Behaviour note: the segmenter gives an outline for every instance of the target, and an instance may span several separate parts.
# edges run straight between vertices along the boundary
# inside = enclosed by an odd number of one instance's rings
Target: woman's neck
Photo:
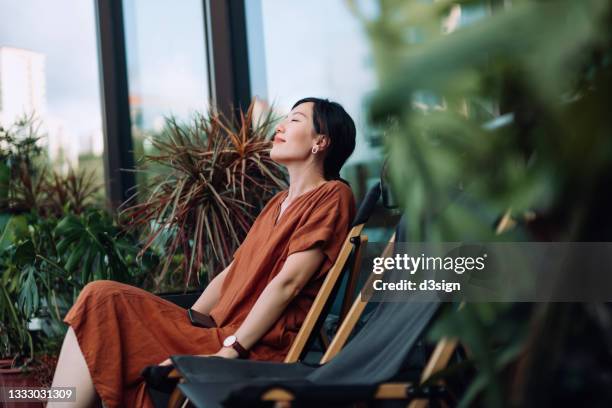
[[[290,181],[287,198],[290,201],[304,193],[321,185],[327,181],[320,172],[314,171],[311,168],[306,171],[300,171],[297,169],[288,168]]]

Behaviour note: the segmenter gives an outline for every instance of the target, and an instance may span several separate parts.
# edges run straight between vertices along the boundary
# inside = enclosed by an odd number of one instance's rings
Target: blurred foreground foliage
[[[384,129],[395,190],[408,218],[408,235],[412,241],[610,241],[612,230],[612,125],[609,114],[612,96],[612,3],[606,0],[511,1],[417,1],[379,0],[376,7],[364,7],[363,3],[349,1],[349,6],[363,23],[373,47],[380,87],[369,103],[373,124]],[[469,350],[477,373],[461,402],[462,406],[549,406],[569,404],[604,406],[612,397],[612,314],[604,304],[491,304],[467,304],[458,312],[450,312],[437,324],[433,336],[457,336]],[[475,7],[484,10],[487,17],[463,26],[455,23],[458,15]],[[494,227],[502,216],[515,228],[502,234]]]

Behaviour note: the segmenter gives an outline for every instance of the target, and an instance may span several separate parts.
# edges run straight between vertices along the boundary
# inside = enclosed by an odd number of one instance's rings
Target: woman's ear
[[[323,151],[329,148],[331,142],[329,137],[325,135],[318,135],[318,138],[316,143],[317,147],[318,145],[319,151]]]

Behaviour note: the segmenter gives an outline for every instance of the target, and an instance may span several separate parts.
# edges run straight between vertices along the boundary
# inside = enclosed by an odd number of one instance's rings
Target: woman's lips
[[[285,142],[285,140],[277,136],[275,136],[273,142],[276,143]]]

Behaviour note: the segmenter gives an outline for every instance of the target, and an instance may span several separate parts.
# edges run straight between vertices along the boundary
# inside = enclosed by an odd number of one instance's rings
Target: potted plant
[[[140,194],[140,202],[129,201],[124,204],[123,219],[128,227],[140,230],[144,237],[143,252],[152,246],[159,247],[166,259],[157,280],[157,286],[161,285],[176,255],[180,253],[185,286],[198,281],[200,271],[205,270],[210,278],[227,265],[234,251],[246,234],[258,212],[276,190],[286,186],[286,179],[281,167],[272,161],[269,156],[274,121],[271,112],[256,120],[253,115],[254,103],[235,120],[228,120],[220,114],[212,111],[206,116],[198,113],[189,124],[181,124],[172,118],[167,120],[165,131],[150,140],[157,153],[144,156],[141,171],[149,171],[153,165],[164,170],[152,177],[149,183]]]
[[[149,251],[139,258],[135,257],[138,250],[136,239],[133,235],[121,229],[112,214],[97,205],[96,196],[99,186],[95,183],[93,173],[69,170],[66,175],[47,170],[42,151],[36,143],[39,137],[31,124],[20,122],[15,131],[3,133],[3,153],[11,167],[7,198],[0,213],[0,375],[4,383],[39,385],[49,385],[53,368],[65,330],[62,318],[73,303],[81,288],[90,281],[98,279],[112,279],[140,286],[157,261]]]

